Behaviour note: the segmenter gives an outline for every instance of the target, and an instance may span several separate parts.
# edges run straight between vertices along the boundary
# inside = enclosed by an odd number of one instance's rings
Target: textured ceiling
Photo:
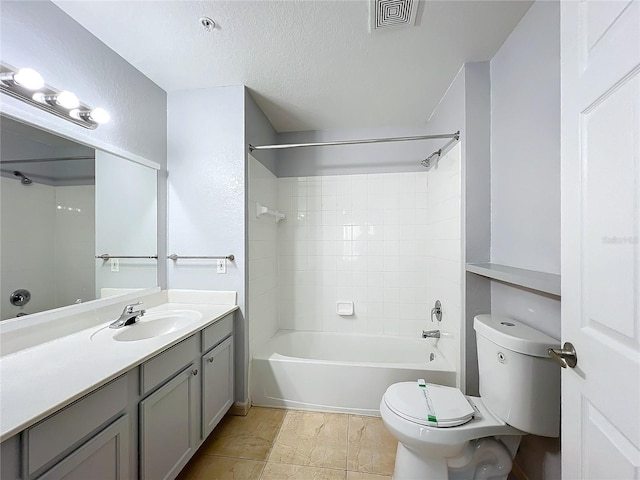
[[[420,1],[415,27],[369,33],[369,3],[361,0],[345,1],[75,1],[55,0],[56,4],[116,52],[166,91],[245,84],[278,132],[392,125],[414,125],[426,122],[459,69],[466,62],[490,60],[532,3],[528,1]],[[210,17],[218,24],[212,32],[205,31],[198,20],[203,14]]]

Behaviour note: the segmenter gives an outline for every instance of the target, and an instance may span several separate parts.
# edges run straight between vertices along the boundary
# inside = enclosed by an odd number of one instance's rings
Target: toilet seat
[[[473,418],[475,410],[459,389],[435,384],[426,384],[422,382],[400,382],[390,386],[384,395],[383,400],[390,410],[402,418],[419,425],[434,427],[453,427],[465,424]]]

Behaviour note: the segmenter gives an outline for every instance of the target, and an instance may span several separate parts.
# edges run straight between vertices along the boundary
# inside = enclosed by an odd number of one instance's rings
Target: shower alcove
[[[249,244],[247,317],[249,321],[250,366],[250,391],[253,404],[257,405],[375,415],[384,390],[392,383],[420,378],[452,386],[460,385],[463,264],[461,227],[461,142],[440,140],[440,154],[431,154],[431,168],[426,169],[418,162],[383,160],[384,169],[357,168],[343,173],[319,169],[313,174],[273,173],[252,155],[249,159],[248,221]],[[437,299],[443,303],[443,321],[430,320],[430,312]],[[441,329],[442,338],[420,338],[423,330]],[[271,212],[284,214],[284,219],[271,215],[255,215],[257,203]],[[353,314],[337,314],[337,303],[353,304]],[[286,155],[300,155],[299,164],[307,160],[301,149]],[[423,145],[421,158],[425,158],[434,144]],[[344,152],[365,146],[337,147]],[[368,149],[377,148],[386,151],[381,145],[366,145]]]

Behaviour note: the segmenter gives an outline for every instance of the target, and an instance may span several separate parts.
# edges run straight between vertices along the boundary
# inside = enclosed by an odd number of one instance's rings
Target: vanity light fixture
[[[35,93],[32,98],[36,101],[42,103],[46,103],[53,106],[59,106],[68,110],[75,109],[80,105],[80,102],[76,95],[71,92],[67,91],[63,91],[59,93],[52,95],[50,94],[48,95],[41,92]]]
[[[45,84],[41,74],[30,68],[16,69],[0,61],[0,91],[8,95],[88,129],[95,129],[100,124],[108,122],[110,118],[109,113],[102,108],[93,108],[81,102],[75,94],[66,90],[58,90]]]
[[[74,109],[69,112],[69,115],[75,118],[94,122],[98,124],[102,124],[106,123],[110,120],[110,116],[108,112],[103,109],[98,107],[92,110],[86,110]]]
[[[15,72],[2,72],[0,75],[0,81],[6,86],[18,85],[28,90],[37,90],[44,87],[44,81],[41,75],[36,71],[30,68],[22,68]]]

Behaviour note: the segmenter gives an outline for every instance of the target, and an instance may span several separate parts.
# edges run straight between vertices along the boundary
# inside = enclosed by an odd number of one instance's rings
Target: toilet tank
[[[559,348],[559,341],[519,321],[506,317],[491,315],[479,315],[474,318],[474,328],[476,332],[480,396],[484,405],[493,413],[508,424],[525,432],[542,436],[555,437],[559,436],[560,410],[560,367],[550,359],[547,352],[548,348]]]

